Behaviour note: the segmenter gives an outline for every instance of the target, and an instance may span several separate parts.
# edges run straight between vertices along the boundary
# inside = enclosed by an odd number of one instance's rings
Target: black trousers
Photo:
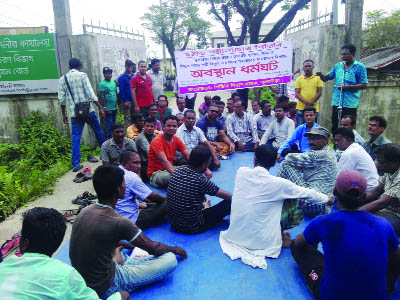
[[[324,259],[324,255],[319,251],[312,246],[307,244],[305,245],[301,243],[300,247],[296,240],[294,240],[291,245],[291,251],[292,255],[300,269],[306,282],[307,287],[317,300],[321,299],[320,298],[319,291],[320,286],[320,282],[324,274],[324,270],[325,264]]]
[[[225,216],[230,215],[231,209],[231,201],[225,200],[224,200],[219,203],[209,208],[207,208],[203,210],[204,224],[202,230],[203,231],[205,231],[215,226],[215,225],[223,220]]]
[[[397,236],[400,236],[400,218],[393,214],[388,212],[379,211],[374,214],[376,215],[385,218],[392,226]]]
[[[139,215],[136,224],[139,228],[143,230],[159,224],[165,221],[166,211],[166,202],[162,202],[164,203],[153,205],[144,209],[140,209]]]
[[[338,119],[338,106],[332,106],[332,134],[338,129],[339,123],[340,122]],[[346,115],[353,115],[356,119],[357,113],[357,108],[350,108],[342,107],[342,112],[341,116],[342,118]]]
[[[186,97],[186,108],[189,109],[194,109],[195,104],[196,96],[195,96],[191,98]]]

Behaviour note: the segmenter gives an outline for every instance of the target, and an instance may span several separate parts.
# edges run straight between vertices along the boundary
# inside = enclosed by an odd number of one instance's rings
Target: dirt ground
[[[74,205],[71,201],[86,191],[95,194],[91,180],[80,183],[74,183],[73,180],[76,174],[75,172],[69,171],[58,179],[52,194],[43,196],[36,200],[19,209],[0,224],[0,245],[21,230],[22,222],[22,214],[26,211],[34,207],[39,207],[54,208],[58,210],[76,209],[80,206]],[[223,91],[215,93],[206,93],[212,96],[218,95],[225,101],[230,95],[230,91]],[[93,173],[97,166],[101,165],[100,161],[97,163],[83,162],[84,168],[90,167]],[[205,93],[201,93],[197,96],[195,108],[196,112],[198,112],[198,107],[203,101]],[[62,246],[68,239],[69,239],[73,225],[67,222],[67,229]],[[169,101],[169,107],[176,108],[176,99],[172,97]]]

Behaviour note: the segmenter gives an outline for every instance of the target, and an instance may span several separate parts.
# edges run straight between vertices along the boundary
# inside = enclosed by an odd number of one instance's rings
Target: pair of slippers
[[[1,258],[3,259],[13,252],[16,249],[15,255],[19,257],[23,255],[22,254],[20,251],[19,245],[21,237],[20,233],[16,233],[18,234],[14,234],[11,238],[3,243],[0,248]]]
[[[73,182],[78,183],[85,182],[83,181],[91,180],[92,178],[91,170],[90,168],[86,168],[81,172],[77,173],[74,179],[73,178]]]
[[[95,202],[91,200],[97,199],[97,196],[94,195],[87,191],[82,194],[77,196],[76,198],[72,200],[72,203],[75,204],[83,206],[82,208],[86,206],[90,205],[94,203]]]

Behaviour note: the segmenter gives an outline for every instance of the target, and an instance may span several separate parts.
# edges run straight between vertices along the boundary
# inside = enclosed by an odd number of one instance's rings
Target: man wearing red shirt
[[[164,188],[169,184],[170,177],[174,170],[173,162],[176,160],[176,151],[180,151],[187,160],[189,159],[189,154],[184,144],[179,138],[175,136],[178,127],[177,125],[178,121],[176,116],[168,116],[163,121],[163,132],[153,139],[150,145],[148,153],[148,165],[147,174],[150,180],[150,184],[158,188]]]
[[[147,118],[148,112],[148,106],[153,103],[152,82],[151,77],[146,73],[147,69],[147,65],[145,61],[139,61],[138,65],[139,71],[134,78],[132,78],[130,83],[131,87],[132,95],[132,99],[134,107],[134,112],[141,112]]]

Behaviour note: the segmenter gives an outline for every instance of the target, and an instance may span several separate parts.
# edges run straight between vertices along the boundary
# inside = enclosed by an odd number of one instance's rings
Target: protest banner
[[[218,90],[226,90],[250,88],[291,82],[292,68],[292,43],[289,41],[276,42],[211,49],[179,51],[175,52],[178,84],[179,84],[179,94],[217,91]]]
[[[54,34],[48,33],[42,33],[40,34],[32,34],[4,35],[0,36],[0,95],[40,93],[56,93],[58,89],[58,80],[59,76],[54,41]]]

